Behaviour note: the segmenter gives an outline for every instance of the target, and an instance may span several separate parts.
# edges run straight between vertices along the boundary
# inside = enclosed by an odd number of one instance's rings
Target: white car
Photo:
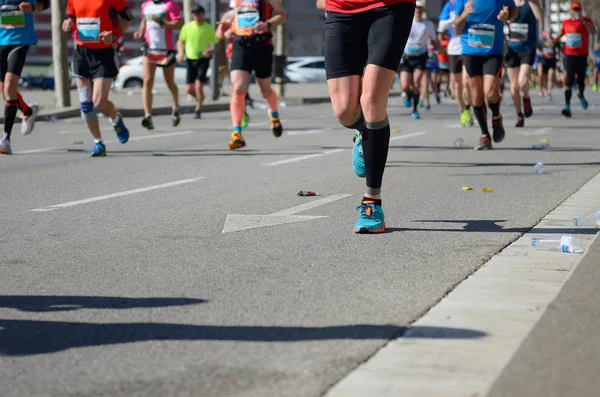
[[[318,56],[316,57],[292,57],[288,58],[288,63],[285,70],[285,74],[289,81],[295,83],[301,83],[324,82],[326,81],[325,65],[324,56]]]
[[[118,89],[133,88],[141,88],[143,84],[142,71],[142,56],[139,56],[126,61],[120,66],[119,73],[115,82],[115,87]],[[175,84],[180,87],[186,85],[187,63],[183,62],[182,64],[178,64],[175,69]],[[166,87],[162,71],[157,67],[154,86],[157,87]],[[210,67],[207,74],[208,79],[211,75]]]

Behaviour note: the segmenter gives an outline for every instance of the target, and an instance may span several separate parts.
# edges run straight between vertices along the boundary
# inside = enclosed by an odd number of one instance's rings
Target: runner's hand
[[[258,34],[263,34],[269,32],[269,29],[266,23],[262,21],[259,21],[254,30],[255,33]]]
[[[139,40],[143,37],[143,32],[137,31],[135,33],[134,31],[133,37],[134,35],[134,39]]]
[[[475,2],[472,0],[468,2],[465,5],[463,12],[464,15],[467,16],[471,15],[474,11],[475,7]]]
[[[31,13],[33,12],[33,8],[31,4],[26,2],[21,2],[19,5],[19,9],[24,13]]]
[[[150,18],[153,22],[160,24],[161,23],[161,19],[157,16],[155,15],[151,15]]]
[[[507,6],[504,6],[504,7],[500,12],[497,17],[497,19],[503,22],[506,22],[510,17],[510,12]]]
[[[176,57],[176,60],[178,64],[181,64],[182,63],[184,59],[184,55],[178,53]]]
[[[100,33],[100,40],[105,44],[112,44],[114,40],[113,39],[113,33],[111,32],[105,31]]]
[[[203,51],[203,57],[206,58],[211,58],[212,56],[212,50],[209,48],[208,48]]]
[[[73,20],[70,18],[68,18],[63,21],[62,28],[63,32],[67,32],[68,33],[72,30],[73,26]]]

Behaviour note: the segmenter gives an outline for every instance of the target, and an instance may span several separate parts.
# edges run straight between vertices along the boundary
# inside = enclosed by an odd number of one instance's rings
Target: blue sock
[[[271,118],[275,119],[279,118],[279,115],[278,111],[273,111],[275,112],[271,112]]]
[[[234,128],[233,126],[233,131],[234,133],[237,132],[241,134],[242,133],[242,129],[241,126],[235,126]]]

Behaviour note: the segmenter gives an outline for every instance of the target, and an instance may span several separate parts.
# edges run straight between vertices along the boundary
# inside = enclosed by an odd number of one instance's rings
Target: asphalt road
[[[359,236],[351,233],[365,182],[354,176],[351,165],[352,132],[340,128],[331,115],[330,104],[281,108],[286,135],[277,140],[270,134],[264,110],[253,110],[251,126],[245,133],[249,147],[236,153],[226,149],[230,130],[228,113],[207,114],[199,123],[188,117],[175,130],[167,117],[156,117],[154,133],[142,130],[139,119],[127,119],[133,140],[121,146],[104,119],[109,157],[91,160],[87,155],[92,140],[79,119],[38,124],[31,137],[13,136],[13,156],[0,157],[2,211],[0,241],[0,367],[2,396],[318,396],[404,329],[462,280],[600,172],[598,129],[600,96],[590,96],[592,106],[586,114],[574,105],[574,118],[568,122],[559,115],[558,91],[552,104],[535,99],[536,115],[516,134],[512,107],[504,106],[508,136],[493,152],[473,152],[479,130],[455,128],[457,113],[454,105],[435,106],[418,121],[413,121],[399,99],[392,99],[389,110],[393,133],[384,186],[384,204],[389,232],[379,236]],[[279,223],[292,216],[314,216],[291,223],[224,233],[242,225]],[[537,161],[546,163],[546,173],[535,177],[530,172]],[[298,190],[314,190],[323,197],[296,197]],[[543,137],[552,145],[543,151],[531,149]],[[227,215],[266,215],[278,213],[280,217],[232,217]],[[328,202],[292,209],[334,195]],[[453,147],[457,136],[465,139],[465,147]]]

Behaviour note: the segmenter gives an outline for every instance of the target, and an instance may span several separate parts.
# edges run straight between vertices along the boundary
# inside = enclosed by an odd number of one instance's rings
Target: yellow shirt
[[[205,49],[209,48],[212,43],[217,44],[219,41],[216,36],[216,32],[206,21],[199,25],[194,20],[185,24],[182,28],[179,35],[179,39],[185,43],[185,55],[188,60],[197,60],[204,57],[202,54]]]

